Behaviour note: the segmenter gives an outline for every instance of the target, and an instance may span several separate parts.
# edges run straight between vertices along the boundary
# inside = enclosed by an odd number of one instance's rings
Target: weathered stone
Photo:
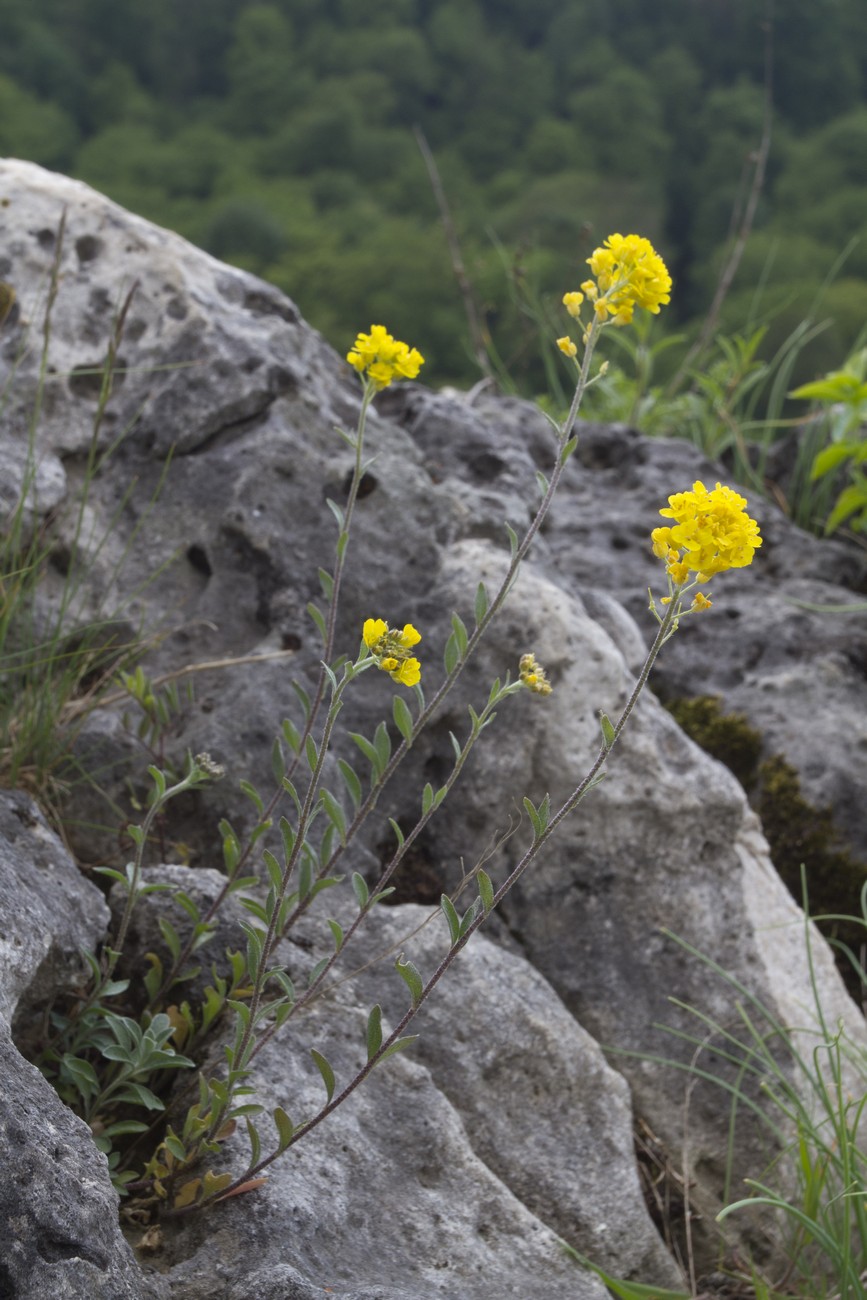
[[[665,1265],[645,1219],[629,1164],[627,1104],[586,1033],[617,1051],[667,1051],[684,1063],[693,1047],[658,1037],[656,1019],[685,1030],[690,1018],[666,1001],[670,994],[724,1023],[735,1013],[732,989],[660,932],[667,927],[718,962],[786,1024],[803,1023],[811,993],[798,912],[777,880],[742,792],[727,772],[698,751],[650,695],[644,696],[601,784],[510,895],[490,934],[523,951],[557,991],[549,1016],[563,1036],[552,1046],[540,976],[481,943],[464,958],[467,983],[483,1001],[464,1010],[458,981],[430,1014],[430,1046],[391,1061],[307,1144],[275,1166],[268,1189],[166,1230],[165,1285],[173,1296],[240,1298],[244,1284],[236,1258],[242,1246],[264,1292],[330,1285],[337,1295],[413,1298],[599,1294],[558,1252],[553,1230],[622,1270],[665,1279]],[[304,608],[318,593],[315,566],[330,563],[336,532],[325,498],[344,501],[353,460],[330,426],[356,422],[358,381],[278,293],[120,210],[84,187],[18,163],[0,164],[13,282],[26,305],[52,263],[47,231],[67,203],[61,291],[54,309],[58,375],[40,435],[43,454],[63,457],[71,491],[78,484],[94,399],[81,368],[105,354],[122,274],[139,277],[122,346],[127,375],[117,386],[101,438],[139,418],[90,491],[93,603],[139,593],[129,615],[167,634],[146,661],[153,672],[239,655],[245,663],[196,675],[197,697],[166,742],[171,760],[206,749],[229,769],[227,779],[168,810],[166,842],[183,841],[196,867],[219,867],[218,817],[227,815],[243,835],[255,815],[236,778],[251,778],[269,798],[271,740],[295,705],[288,678],[314,686],[322,647]],[[440,785],[451,767],[449,731],[466,734],[466,704],[484,705],[492,677],[515,671],[519,654],[533,649],[550,670],[555,696],[508,700],[444,808],[416,844],[398,896],[433,899],[504,838],[488,868],[499,881],[527,845],[526,824],[514,830],[522,794],[562,800],[599,747],[598,709],[617,716],[651,632],[645,589],[662,583],[646,539],[669,492],[725,475],[685,443],[647,441],[626,430],[584,426],[559,501],[496,628],[406,764],[347,864],[372,880],[393,851],[386,811],[408,829],[418,816],[424,782]],[[494,589],[508,553],[502,518],[519,530],[531,517],[535,468],[550,473],[554,445],[543,417],[528,403],[438,395],[407,385],[381,397],[368,429],[369,466],[357,510],[337,637],[338,650],[353,654],[366,616],[420,626],[426,690],[434,690],[453,607],[470,623],[478,578]],[[654,680],[672,694],[719,692],[761,726],[763,698],[783,699],[805,734],[842,682],[851,718],[867,716],[857,672],[840,669],[836,627],[787,603],[807,591],[851,603],[865,572],[857,552],[800,534],[772,506],[752,499],[766,541],[752,570],[718,579],[713,613],[689,619],[665,649]],[[342,1025],[322,1010],[262,1053],[256,1067],[264,1101],[303,1113],[321,1101],[321,1084],[303,1056],[310,1028],[343,1075],[359,1058],[364,1013],[350,985]],[[658,1063],[615,1057],[641,1112],[681,1163],[683,1079]],[[689,1165],[700,1207],[717,1207],[728,1114],[718,1093],[696,1089],[691,1105]],[[96,752],[109,793],[122,803],[134,748],[119,722],[96,718],[81,737],[80,757]],[[391,710],[393,683],[373,672],[353,689],[341,722],[368,735]],[[818,940],[813,954],[829,1015],[864,1033]],[[816,640],[808,717],[797,693],[800,628]],[[853,722],[824,760],[856,772],[864,734]],[[756,1173],[760,1147],[745,1127],[736,1150],[739,1171]],[[554,1091],[558,1069],[593,1086],[588,1095]],[[499,1019],[494,989],[511,980],[502,997],[522,1029]],[[450,1056],[447,1039],[455,1022],[468,1033],[466,1050]],[[849,795],[837,808],[857,828],[864,804]],[[486,1072],[495,1074],[501,1108],[486,1113]],[[629,1197],[612,1201],[609,1158],[623,1178]],[[570,1138],[558,1149],[558,1109],[567,1098]],[[179,450],[159,494],[166,448]],[[292,660],[247,661],[285,649]],[[582,1167],[570,1180],[566,1167],[576,1151]],[[533,1151],[521,1125],[544,1138]],[[92,821],[84,794],[74,812]]]

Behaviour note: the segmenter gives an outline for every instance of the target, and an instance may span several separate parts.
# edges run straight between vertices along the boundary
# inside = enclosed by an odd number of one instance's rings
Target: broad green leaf
[[[460,657],[463,658],[466,652],[468,641],[468,634],[467,629],[464,623],[457,613],[452,613],[451,622]]]
[[[301,744],[301,736],[298,730],[292,722],[288,719],[284,719],[281,730],[284,738],[294,753],[298,754]]]
[[[400,1038],[388,1046],[383,1053],[379,1063],[387,1059],[388,1057],[409,1047],[417,1040],[418,1035],[408,1035]]]
[[[452,632],[447,640],[444,652],[444,666],[446,674],[450,675],[458,664],[460,658],[459,647],[454,632]]]
[[[386,768],[391,755],[391,742],[385,722],[380,722],[377,727],[374,737],[374,746],[378,760],[380,772]]]
[[[362,909],[366,906],[369,900],[369,889],[366,882],[363,877],[358,871],[352,873],[351,881],[353,889],[360,907]]]

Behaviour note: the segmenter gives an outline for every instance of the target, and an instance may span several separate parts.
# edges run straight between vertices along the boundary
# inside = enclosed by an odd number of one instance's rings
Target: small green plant
[[[659,627],[644,666],[618,719],[600,715],[600,750],[560,808],[523,798],[532,838],[517,863],[498,885],[481,865],[463,882],[473,895],[441,898],[447,945],[436,970],[424,974],[401,952],[393,964],[407,994],[407,1008],[394,1027],[385,1027],[379,1003],[367,1015],[364,1065],[339,1084],[333,1065],[316,1046],[309,1054],[325,1090],[322,1105],[311,1115],[293,1118],[279,1105],[265,1118],[250,1079],[256,1058],[272,1037],[326,992],[375,907],[392,892],[394,874],[458,781],[474,748],[510,697],[523,690],[545,699],[552,689],[544,668],[529,648],[519,657],[516,676],[495,680],[486,695],[469,706],[465,736],[452,735],[453,763],[442,781],[419,789],[416,823],[408,830],[389,818],[394,848],[373,884],[351,867],[353,843],[422,732],[454,687],[505,603],[578,443],[573,431],[582,398],[595,378],[590,370],[597,338],[611,326],[628,326],[637,306],[656,312],[668,299],[670,283],[664,264],[646,240],[614,235],[588,259],[594,277],[564,299],[581,341],[557,340],[574,376],[574,394],[565,421],[552,424],[552,470],[538,476],[539,504],[522,538],[506,523],[510,560],[496,592],[479,582],[472,601],[472,627],[455,611],[443,655],[443,678],[428,700],[422,687],[424,639],[415,627],[372,616],[364,620],[354,658],[336,646],[338,605],[366,461],[364,443],[368,412],[376,394],[396,379],[416,377],[424,359],[377,324],[358,337],[346,360],[361,376],[362,395],[356,432],[337,431],[354,456],[354,468],[345,505],[328,501],[338,531],[331,568],[318,570],[323,604],[307,606],[322,643],[321,667],[313,693],[293,682],[301,713],[282,722],[272,753],[274,789],[267,797],[246,780],[241,787],[255,811],[255,824],[245,843],[227,821],[220,822],[225,882],[211,903],[201,908],[188,894],[175,894],[184,924],[159,918],[167,955],[149,954],[150,969],[136,989],[114,976],[134,906],[153,886],[142,877],[143,850],[169,801],[214,775],[205,755],[193,761],[180,781],[153,764],[148,812],[141,826],[130,828],[136,854],[124,871],[107,870],[125,900],[117,934],[100,958],[91,958],[92,982],[72,1011],[55,1017],[55,1038],[42,1053],[42,1060],[109,1145],[116,1183],[143,1201],[181,1215],[259,1186],[271,1162],[318,1127],[387,1057],[412,1045],[411,1022],[477,929],[532,864],[555,830],[599,781],[661,649],[683,619],[711,606],[700,586],[725,569],[748,565],[761,541],[743,497],[719,484],[709,491],[701,483],[670,497],[652,546],[667,568],[667,593],[649,605]],[[324,918],[331,953],[319,959],[302,984],[280,963],[279,945],[302,915],[344,882],[353,910]],[[200,972],[199,953],[211,939],[219,910],[231,895],[246,908],[244,951],[229,954],[198,1003],[184,999],[185,986]],[[349,763],[337,727],[364,675],[373,668],[387,675],[396,688],[390,713],[369,736],[347,728],[343,735],[361,757]],[[164,1113],[170,1077],[188,1065],[219,1021],[223,1067],[200,1072],[193,1103]],[[142,710],[142,736],[149,744],[171,721],[143,671],[125,676],[126,689]],[[221,1145],[240,1123],[246,1128],[250,1153],[240,1175],[221,1168]],[[137,1138],[152,1127],[152,1154],[136,1171],[127,1137]],[[326,758],[336,752],[340,787],[326,783]],[[163,1125],[128,1114],[136,1097]]]
[[[0,527],[0,783],[31,789],[59,820],[57,805],[66,779],[73,774],[71,750],[80,725],[108,690],[118,667],[140,652],[140,641],[115,610],[83,610],[84,579],[107,538],[82,544],[83,530],[93,481],[126,432],[105,446],[103,431],[117,371],[117,358],[135,286],[128,291],[115,317],[99,377],[99,390],[81,487],[74,501],[49,510],[40,497],[42,489],[37,439],[46,387],[58,377],[50,371],[51,319],[59,288],[65,219],[61,219],[45,304],[39,367],[31,406],[15,498]],[[57,550],[60,524],[65,523],[62,591],[50,609],[41,596],[46,572]],[[0,394],[0,410],[11,397],[28,346],[25,341]]]
[[[668,1059],[663,1063],[719,1086],[729,1094],[733,1125],[747,1112],[771,1134],[777,1153],[768,1168],[745,1180],[749,1194],[730,1198],[716,1219],[723,1224],[728,1218],[772,1209],[784,1228],[783,1263],[773,1275],[755,1265],[722,1260],[733,1294],[759,1300],[860,1300],[867,1298],[867,1169],[863,1125],[867,1094],[867,1055],[862,1041],[854,1040],[841,1020],[832,1022],[823,1003],[814,961],[812,920],[843,922],[867,938],[867,884],[861,894],[860,917],[820,916],[811,919],[804,877],[804,942],[812,990],[812,1006],[803,1026],[784,1025],[747,987],[710,957],[669,932],[663,932],[730,987],[733,1017],[724,1023],[674,998],[671,1003],[695,1017],[696,1033],[659,1026],[695,1047],[691,1062]],[[612,1278],[567,1246],[571,1256],[594,1271],[621,1300],[688,1300],[697,1293],[694,1274],[688,1291],[675,1292]],[[732,1067],[725,1078],[703,1063],[708,1050]],[[847,948],[848,957],[866,988],[867,980],[863,959]]]
[[[841,489],[824,523],[825,532],[832,533],[846,522],[856,532],[867,532],[867,475],[862,468],[867,458],[867,348],[861,348],[852,354],[840,370],[829,373],[822,379],[801,386],[791,392],[790,397],[815,403],[821,414],[815,417],[827,443],[813,458],[810,473],[811,482],[818,483],[846,467],[850,483]]]

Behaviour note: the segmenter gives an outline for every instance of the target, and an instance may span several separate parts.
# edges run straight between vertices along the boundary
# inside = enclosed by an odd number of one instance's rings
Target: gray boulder
[[[719,1205],[728,1123],[722,1094],[708,1087],[692,1092],[686,1151],[684,1081],[677,1071],[627,1053],[666,1053],[687,1064],[693,1047],[653,1028],[661,1019],[681,1033],[694,1024],[669,995],[726,1024],[736,1013],[732,988],[662,932],[669,929],[720,964],[788,1026],[815,1022],[800,914],[778,881],[756,822],[735,779],[691,744],[649,693],[644,695],[606,776],[511,895],[489,929],[499,948],[477,940],[425,1012],[418,1052],[389,1061],[311,1140],[274,1167],[266,1189],[221,1205],[210,1217],[165,1224],[163,1254],[147,1267],[151,1286],[170,1295],[240,1300],[252,1276],[263,1293],[305,1296],[326,1285],[346,1297],[597,1295],[600,1289],[562,1256],[558,1236],[637,1280],[671,1284],[675,1275],[646,1217],[630,1155],[630,1108],[623,1080],[707,1219]],[[1,342],[7,361],[38,326],[37,291],[57,255],[61,274],[39,451],[53,492],[61,473],[71,495],[93,427],[94,387],[86,374],[106,354],[116,305],[136,281],[121,340],[122,372],[96,439],[103,449],[128,430],[92,485],[83,543],[90,565],[77,615],[104,610],[158,635],[145,661],[153,675],[210,662],[167,743],[171,759],[206,749],[227,768],[227,780],[172,805],[158,857],[177,844],[196,869],[220,867],[217,819],[226,815],[243,835],[255,818],[239,777],[271,794],[271,740],[295,705],[289,678],[314,686],[322,646],[305,610],[336,539],[326,499],[344,500],[353,460],[332,425],[354,426],[361,396],[357,379],[278,292],[123,211],[83,186],[23,163],[0,163],[0,230],[22,311]],[[386,810],[406,829],[415,823],[425,782],[440,783],[451,768],[449,731],[465,735],[468,703],[483,705],[491,682],[532,649],[549,668],[555,695],[509,699],[399,879],[398,899],[432,901],[482,858],[500,881],[529,843],[520,797],[564,799],[599,748],[598,709],[617,716],[651,634],[645,588],[663,584],[646,539],[669,492],[726,476],[684,443],[647,441],[626,430],[585,426],[560,499],[497,626],[409,759],[346,864],[373,880],[392,852]],[[544,419],[529,403],[427,392],[409,384],[381,396],[368,424],[369,467],[359,503],[337,634],[338,649],[352,655],[367,616],[420,627],[426,690],[434,690],[453,608],[470,623],[478,578],[495,587],[508,553],[502,519],[520,531],[532,514],[535,468],[550,472],[553,447]],[[818,588],[848,603],[865,573],[858,553],[799,533],[768,503],[751,502],[767,540],[752,570],[718,579],[713,612],[689,619],[664,651],[655,680],[676,694],[719,692],[762,724],[761,700],[786,697],[804,727],[833,703],[840,665],[827,624],[801,623],[818,637],[809,718],[798,703],[797,596]],[[257,1084],[265,1102],[305,1114],[322,1096],[305,1054],[311,1036],[344,1076],[359,1059],[365,1007],[375,995],[393,1017],[402,986],[366,974],[340,989],[341,1019],[327,1004],[257,1058]],[[78,747],[116,805],[142,795],[146,753],[124,722],[121,701],[89,720]],[[344,710],[349,726],[367,735],[390,713],[394,688],[384,674],[367,674]],[[818,938],[813,951],[825,1013],[861,1041],[864,1028]],[[103,861],[113,843],[87,826],[107,816],[83,789],[70,807],[70,835],[82,857]],[[39,358],[24,356],[0,446],[25,417]],[[766,1152],[758,1134],[745,1125],[735,1151],[736,1175],[762,1172]],[[419,914],[402,908],[380,916],[371,934],[390,944]],[[827,762],[854,767],[861,735],[857,723]],[[317,952],[322,920],[340,906],[326,894],[307,938]],[[442,932],[422,930],[419,962],[429,969]],[[845,699],[853,714],[863,702],[863,683],[848,675]],[[863,811],[854,795],[838,809],[856,829]],[[619,1054],[606,1066],[597,1043]]]

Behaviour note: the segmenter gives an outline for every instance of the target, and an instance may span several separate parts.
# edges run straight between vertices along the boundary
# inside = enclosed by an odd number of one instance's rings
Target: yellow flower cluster
[[[660,509],[660,514],[675,521],[674,526],[662,526],[652,531],[653,550],[656,556],[667,561],[667,572],[678,587],[686,581],[690,572],[695,572],[700,583],[727,569],[745,567],[752,562],[755,550],[762,544],[757,522],[746,514],[747,501],[732,489],[719,483],[709,492],[701,481],[695,481],[692,491],[675,494],[669,497],[669,508]]]
[[[372,325],[369,333],[359,333],[346,359],[361,375],[367,374],[377,390],[388,387],[395,378],[416,378],[425,360],[416,349],[410,349],[406,343],[394,339],[382,325]]]
[[[632,322],[635,307],[640,306],[655,314],[670,301],[671,279],[664,262],[647,239],[636,235],[613,234],[587,260],[595,278],[581,283],[581,291],[572,291],[565,294],[562,301],[569,315],[579,321],[585,299],[591,304],[598,323],[625,326]],[[568,338],[557,339],[557,345],[566,355],[574,357],[577,350]]]
[[[529,689],[535,693],[545,696],[551,694],[552,688],[548,680],[544,669],[538,662],[532,652],[522,656],[519,662],[519,679]]]
[[[380,619],[367,619],[363,626],[363,640],[371,655],[376,658],[378,668],[389,673],[393,680],[401,685],[412,686],[420,682],[421,668],[418,660],[410,655],[410,651],[421,639],[421,634],[410,624],[405,625],[402,630],[389,628],[385,621]]]

